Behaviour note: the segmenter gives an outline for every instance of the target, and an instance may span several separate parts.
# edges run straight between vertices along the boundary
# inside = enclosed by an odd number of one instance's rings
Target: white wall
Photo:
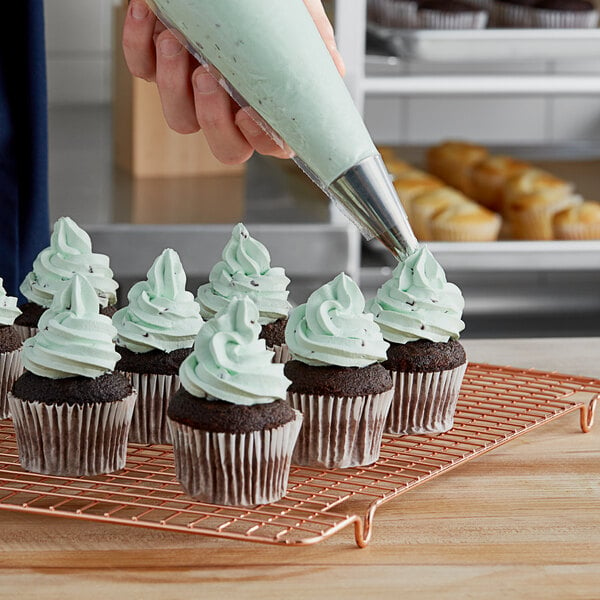
[[[458,136],[488,143],[541,142],[572,140],[600,140],[600,96],[557,98],[531,97],[475,98],[463,97],[438,98],[428,97],[405,99],[385,97],[368,97],[364,116],[377,143],[427,143],[451,136]],[[105,103],[110,101],[110,79],[112,32],[112,7],[121,0],[46,0],[46,36],[47,40],[49,100],[51,104]],[[600,73],[600,61],[565,62],[553,63],[538,62],[485,66],[486,72],[509,73],[513,72],[526,73]],[[423,73],[442,72],[438,66],[411,64],[398,67],[398,73]],[[482,68],[480,64],[465,65],[444,65],[444,73],[479,72]]]

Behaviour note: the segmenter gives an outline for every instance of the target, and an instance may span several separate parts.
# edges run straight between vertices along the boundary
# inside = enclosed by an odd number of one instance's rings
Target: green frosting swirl
[[[182,363],[179,373],[182,386],[193,396],[218,399],[241,405],[249,405],[269,403],[277,399],[284,399],[290,382],[283,374],[283,365],[272,362],[273,352],[266,349],[265,340],[257,338],[261,328],[258,323],[259,311],[254,302],[248,297],[239,297],[234,299],[212,319],[205,323],[199,333],[195,342],[193,351]]]
[[[287,286],[289,282],[282,267],[270,267],[270,254],[264,245],[250,236],[243,224],[238,223],[234,228],[230,239],[222,253],[222,260],[215,264],[209,275],[209,283],[200,286],[197,293],[197,300],[201,308],[201,314],[204,319],[209,319],[229,303],[233,297],[240,294],[249,296],[257,305],[259,310],[259,321],[261,325],[271,323],[288,316],[291,306],[287,299],[288,295]]]
[[[404,343],[421,339],[425,339],[435,342],[445,342],[452,338],[457,340],[465,325],[461,318],[464,307],[464,301],[461,291],[456,285],[447,282],[445,272],[425,245],[421,247],[393,270],[392,277],[379,288],[375,297],[369,304],[369,310],[374,314],[386,340],[397,343]]]
[[[40,316],[38,333],[24,342],[22,353],[23,367],[41,377],[56,379],[78,376],[95,378],[113,370],[120,356],[115,350],[113,339],[117,333],[110,318],[99,313],[99,305],[95,290],[85,276],[76,273],[55,296],[50,308]]]
[[[346,367],[363,367],[386,359],[386,352],[389,345],[384,339],[378,326],[373,319],[373,315],[364,312],[365,300],[357,284],[346,274],[342,273],[333,280],[313,292],[306,303],[295,308],[290,315],[285,331],[286,343],[293,357],[309,365],[321,366],[326,365],[336,365]]]
[[[0,276],[0,326],[9,326],[13,324],[16,317],[20,315],[21,311],[17,306],[17,297],[8,296],[4,287],[3,286],[3,280]]]
[[[84,274],[96,291],[99,304],[103,307],[116,303],[116,292],[118,285],[109,266],[109,258],[105,255],[93,253],[89,235],[83,230],[69,217],[60,217],[55,224],[49,246],[40,252],[34,261],[32,270],[25,278],[20,287],[20,291],[28,300],[46,308],[51,305],[53,298],[62,286],[64,281],[71,279],[74,273]]]
[[[138,282],[132,286],[128,294],[129,305],[117,311],[113,316],[113,324],[117,330],[117,344],[137,353],[143,353],[157,349],[167,353],[178,349],[191,347],[203,323],[198,305],[191,292],[186,291],[186,276],[178,254],[173,249],[165,249],[155,260],[147,274],[147,280]]]

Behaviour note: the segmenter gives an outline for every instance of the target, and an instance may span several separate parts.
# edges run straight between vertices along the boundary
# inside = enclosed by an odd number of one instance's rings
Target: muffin
[[[553,219],[554,238],[562,240],[581,240],[600,239],[600,202],[594,201],[584,201],[579,204],[558,212]]]
[[[475,4],[458,0],[420,0],[418,3],[418,10],[417,15],[419,27],[425,29],[442,29],[446,30],[469,29],[482,29],[486,27],[488,20],[488,12]]]
[[[399,198],[410,220],[411,218],[412,202],[415,197],[427,192],[445,187],[444,182],[433,176],[420,170],[411,168],[399,174],[394,178],[393,183]]]
[[[540,28],[594,28],[598,26],[599,13],[595,6],[592,2],[585,0],[540,0],[535,5],[532,15],[532,26]]]
[[[286,329],[286,339],[292,358],[285,366],[285,374],[291,381],[287,395],[290,404],[303,413],[304,421],[292,460],[294,464],[320,468],[344,468],[371,464],[379,458],[383,430],[392,398],[392,379],[379,362],[385,360],[388,344],[384,341],[378,326],[374,323],[372,315],[364,313],[365,303],[362,293],[354,281],[343,273],[312,293],[305,303],[292,310]]]
[[[494,6],[492,20],[495,26],[509,28],[529,28],[533,26],[533,17],[534,7],[538,0],[496,0]]]
[[[214,265],[209,276],[209,282],[198,287],[197,298],[203,319],[208,320],[229,303],[233,297],[240,294],[249,296],[257,305],[259,310],[260,337],[265,339],[268,348],[274,351],[274,361],[285,362],[289,356],[285,342],[285,327],[291,306],[287,299],[289,293],[287,289],[289,282],[282,267],[270,267],[270,255],[265,246],[257,240],[251,237],[243,224],[238,223],[233,229],[230,239],[223,249],[221,261]]]
[[[386,432],[395,435],[424,434],[439,434],[452,428],[461,383],[467,366],[466,354],[458,339],[465,326],[461,318],[464,305],[462,294],[457,286],[447,282],[445,273],[426,246],[420,246],[411,256],[396,266],[391,277],[378,290],[376,296],[368,305],[385,339],[390,344],[384,366],[390,371],[394,385],[394,397],[386,425]]]
[[[260,339],[259,309],[247,295],[234,298],[202,327],[195,342],[193,351],[180,367],[181,388],[173,396],[167,411],[173,440],[176,475],[181,485],[192,498],[208,503],[245,506],[274,502],[282,497],[286,491],[292,453],[301,426],[302,416],[284,401],[289,380],[283,375],[283,365],[272,362],[273,351],[267,350],[264,339]]]
[[[502,210],[505,186],[508,179],[533,167],[529,163],[515,159],[509,156],[499,155],[493,155],[486,158],[474,165],[471,172],[470,190],[472,198],[491,210],[498,212]]]
[[[516,239],[543,240],[553,240],[553,218],[556,213],[581,202],[581,198],[573,194],[573,184],[539,169],[530,169],[512,177],[506,182],[503,213],[508,222],[512,237]]]
[[[370,21],[384,27],[399,28],[413,28],[417,26],[417,0],[368,0],[367,9],[367,16]]]
[[[22,341],[13,324],[20,311],[17,306],[17,298],[8,296],[3,286],[3,279],[0,277],[0,419],[7,419],[10,415],[7,397],[10,389],[21,372],[20,350],[22,345]]]
[[[421,241],[428,241],[433,239],[433,234],[432,225],[435,215],[451,206],[469,204],[470,200],[462,193],[449,187],[442,187],[422,194],[413,199],[411,204],[410,221],[414,232],[417,238]]]
[[[446,141],[428,149],[426,157],[428,171],[441,179],[449,185],[470,196],[472,192],[470,184],[472,170],[476,164],[488,157],[489,153],[485,147],[472,143],[460,141]]]
[[[112,319],[117,331],[116,349],[121,357],[115,369],[127,376],[138,393],[129,436],[129,442],[143,444],[165,444],[171,441],[166,417],[168,402],[180,385],[178,373],[181,363],[190,353],[195,339],[203,323],[200,313],[200,309],[191,292],[186,291],[186,276],[178,254],[173,249],[165,249],[155,260],[147,274],[147,279],[136,283],[128,292],[128,305],[115,313]]]
[[[25,341],[22,351],[22,360],[25,371],[15,382],[8,398],[14,425],[20,463],[25,470],[57,476],[79,476],[113,472],[125,466],[127,440],[136,394],[127,378],[113,372],[119,356],[115,350],[113,339],[116,333],[109,317],[99,314],[98,293],[84,276],[77,273],[54,296],[52,304],[39,320],[39,333]]]
[[[459,241],[480,242],[497,241],[502,223],[500,215],[485,208],[474,202],[463,202],[455,204],[451,204],[434,215],[430,224],[433,241]]]
[[[60,217],[54,225],[50,245],[39,253],[33,264],[33,270],[26,276],[19,289],[28,302],[19,307],[23,313],[14,321],[23,341],[37,332],[39,318],[51,304],[54,296],[63,286],[64,282],[68,280],[76,273],[85,275],[96,291],[102,314],[112,316],[115,311],[117,283],[109,266],[109,258],[101,254],[93,253],[90,236],[68,217]]]

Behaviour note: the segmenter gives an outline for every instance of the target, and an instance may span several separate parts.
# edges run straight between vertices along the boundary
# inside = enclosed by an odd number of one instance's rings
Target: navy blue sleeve
[[[20,0],[3,6],[3,21],[10,29],[11,35],[0,36],[0,277],[4,278],[5,288],[10,295],[18,295],[18,286],[29,270],[37,253],[49,244],[47,128],[47,98],[43,0]]]

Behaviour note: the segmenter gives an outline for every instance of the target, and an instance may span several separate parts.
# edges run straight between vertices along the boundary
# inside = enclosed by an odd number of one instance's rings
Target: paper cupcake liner
[[[454,226],[445,224],[436,224],[435,218],[431,224],[432,236],[435,241],[494,241],[498,239],[502,221],[500,215],[495,219],[491,219],[487,222],[480,223],[476,225],[470,225],[467,227]]]
[[[202,431],[169,419],[173,442],[176,477],[187,494],[197,500],[208,503],[235,506],[253,506],[277,501],[286,494],[292,454],[302,423],[302,415],[296,411],[295,419],[277,428],[246,433],[222,433]]]
[[[495,2],[491,18],[492,21],[496,27],[513,28],[527,28],[532,27],[533,11],[532,7],[507,4],[499,2]]]
[[[136,391],[122,400],[111,402],[96,402],[84,405],[52,404],[23,400],[9,393],[8,398],[14,425],[20,463],[24,469],[38,473],[61,476],[82,476],[113,472],[125,466],[129,428],[137,395]]]
[[[532,11],[532,23],[533,27],[542,28],[593,28],[597,27],[599,19],[599,14],[597,10],[583,11],[559,11],[537,8]]]
[[[453,369],[429,373],[390,371],[394,384],[393,402],[387,418],[385,433],[397,435],[426,434],[438,434],[447,431],[453,427],[454,415],[462,381],[467,367],[466,363]]]
[[[179,375],[152,374],[142,374],[130,372],[120,372],[131,381],[133,388],[137,390],[138,395],[133,414],[128,442],[140,444],[171,444],[171,436],[167,421],[167,412],[168,404],[172,396],[180,387]]]
[[[14,324],[13,326],[20,337],[22,342],[36,335],[38,331],[37,327],[26,326]]]
[[[451,30],[474,29],[482,29],[487,26],[488,18],[488,13],[484,10],[461,13],[449,13],[433,10],[422,9],[418,11],[418,27],[425,29],[438,29]]]
[[[22,365],[20,357],[21,348],[9,352],[0,354],[0,419],[5,419],[11,416],[8,403],[8,395],[15,381],[22,372]]]
[[[561,224],[554,223],[554,230],[555,238],[565,240],[585,240],[600,239],[600,223],[583,223]]]
[[[288,393],[287,398],[291,405],[304,414],[304,421],[292,459],[292,464],[323,468],[346,468],[372,464],[379,459],[383,431],[393,395],[393,389],[382,393],[355,397],[341,397]]]
[[[273,363],[277,363],[284,364],[290,360],[291,356],[287,344],[277,345],[267,348],[275,353],[275,354],[272,360]]]
[[[368,7],[368,18],[374,22],[385,27],[402,28],[412,28],[416,27],[418,23],[417,12],[417,2],[408,0],[369,0]]]

